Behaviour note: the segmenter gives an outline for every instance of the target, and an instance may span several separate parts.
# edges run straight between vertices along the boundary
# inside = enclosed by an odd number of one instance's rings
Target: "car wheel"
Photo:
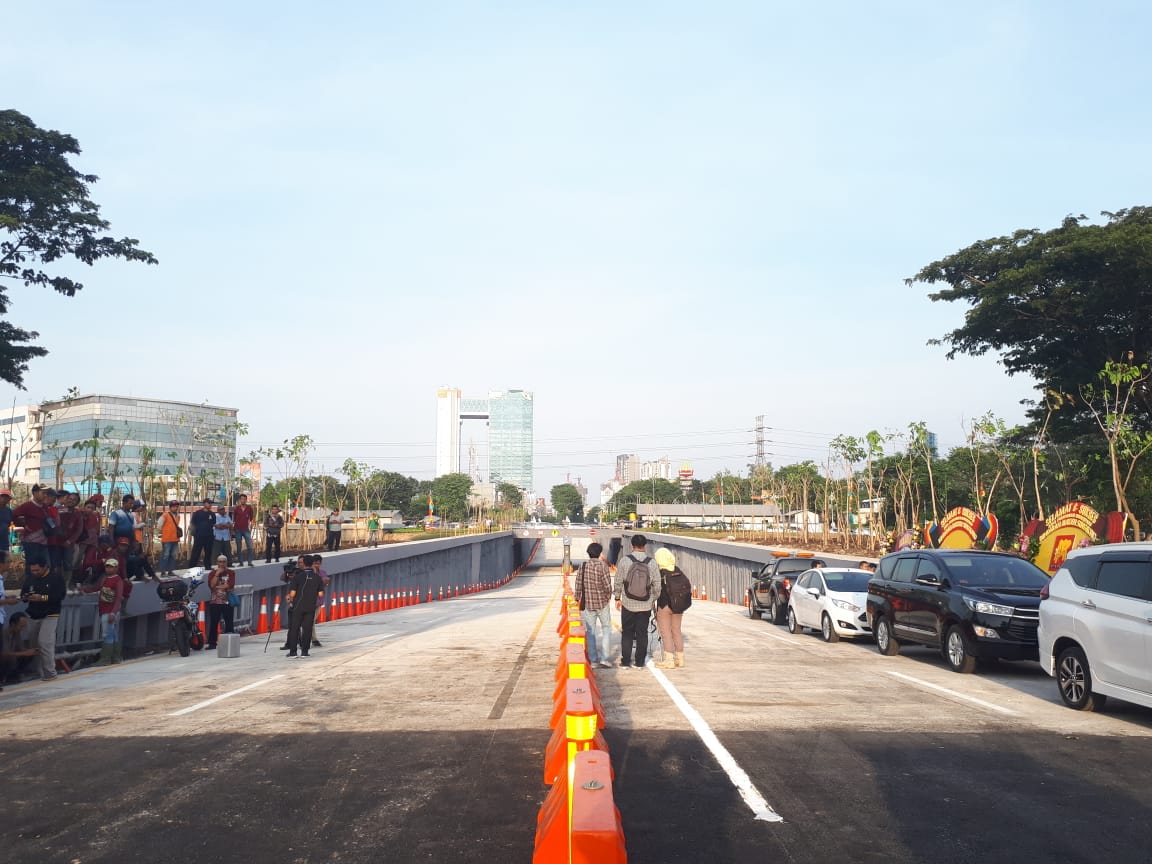
[[[838,642],[840,637],[835,628],[829,615],[825,612],[822,617],[821,624],[821,634],[824,641],[830,643]]]
[[[976,659],[971,653],[969,640],[959,625],[952,625],[946,633],[944,653],[946,661],[954,672],[965,674],[972,673],[976,667]]]
[[[750,593],[748,597],[748,615],[753,620],[761,619],[761,613],[756,604],[754,596]]]
[[[769,619],[771,623],[778,624],[783,623],[783,613],[778,604],[777,596],[772,595],[770,602]]]
[[[1106,702],[1107,696],[1093,693],[1091,689],[1092,682],[1090,668],[1086,656],[1081,648],[1073,646],[1064,649],[1058,656],[1056,668],[1056,677],[1061,697],[1067,706],[1076,710],[1093,711],[1101,709]]]
[[[800,627],[796,618],[794,609],[790,606],[787,610],[787,627],[789,632],[793,634],[800,633],[803,628]]]
[[[878,649],[882,655],[889,656],[896,656],[899,652],[899,644],[892,634],[890,625],[886,617],[882,616],[877,616],[874,627],[875,638]]]

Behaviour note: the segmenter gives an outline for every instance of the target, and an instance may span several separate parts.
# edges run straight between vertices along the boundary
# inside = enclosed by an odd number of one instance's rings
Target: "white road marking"
[[[286,677],[282,674],[278,674],[268,678],[257,681],[243,687],[219,695],[210,699],[169,714],[168,716],[173,717],[185,715],[209,706],[241,693],[254,689],[272,681]]]
[[[916,685],[943,693],[952,697],[960,699],[1008,716],[1018,716],[1017,712],[1008,709],[969,695],[898,672],[889,670],[888,674]]]
[[[657,667],[648,667],[676,705],[688,720],[705,745],[712,753],[727,774],[742,798],[752,811],[756,820],[771,822],[783,822],[783,818],[773,810],[753,784],[748,776],[718,739],[701,715],[688,702],[678,690]]]

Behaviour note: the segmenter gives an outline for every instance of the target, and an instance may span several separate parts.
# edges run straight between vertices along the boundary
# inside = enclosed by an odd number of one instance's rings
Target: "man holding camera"
[[[313,622],[319,601],[323,596],[323,587],[321,577],[311,565],[312,561],[307,561],[307,565],[296,570],[289,584],[288,599],[290,618],[288,633],[288,658],[307,657],[312,640]],[[301,650],[297,653],[298,645]]]

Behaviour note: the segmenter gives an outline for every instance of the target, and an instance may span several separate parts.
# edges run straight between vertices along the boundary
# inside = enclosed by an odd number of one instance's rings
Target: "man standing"
[[[265,548],[266,563],[279,562],[281,551],[281,533],[285,524],[279,505],[273,505],[264,520]]]
[[[380,522],[378,514],[372,511],[367,521],[368,535],[368,542],[372,548],[376,548],[379,542]]]
[[[161,514],[159,521],[160,525],[161,555],[159,563],[160,576],[173,576],[177,549],[183,532],[179,522],[179,503],[173,500],[168,502],[167,510]]]
[[[339,549],[342,532],[343,522],[339,509],[333,510],[327,521],[327,539],[326,546],[328,551],[333,552]]]
[[[23,529],[21,541],[25,563],[25,572],[26,580],[31,574],[31,563],[40,562],[47,568],[48,563],[47,538],[45,533],[46,523],[50,515],[46,505],[46,488],[34,484],[31,499],[23,503],[13,511],[12,520],[15,525]]]
[[[582,622],[586,632],[588,662],[608,669],[613,665],[609,660],[611,653],[611,616],[612,578],[609,566],[602,558],[603,547],[594,541],[587,548],[588,559],[580,565],[576,574],[574,593],[580,607]],[[601,632],[596,632],[597,622]]]
[[[11,506],[12,494],[9,489],[0,490],[0,565],[6,564],[11,544],[11,531],[13,512]]]
[[[218,560],[221,555],[227,559],[230,567],[233,545],[232,547],[233,529],[234,523],[228,512],[228,508],[222,505],[216,508],[214,528],[214,550]]]
[[[211,569],[213,558],[212,552],[214,543],[214,528],[216,516],[212,509],[212,499],[204,498],[201,509],[192,513],[190,520],[193,541],[189,564],[190,568],[197,566],[198,559],[202,557],[204,570]]]
[[[65,493],[58,501],[58,512],[62,534],[62,572],[65,579],[66,587],[77,580],[79,540],[84,530],[84,517],[79,507],[79,495],[74,493]]]
[[[251,530],[251,526],[255,511],[249,503],[247,494],[241,494],[238,499],[238,503],[233,509],[232,517],[234,525],[235,545],[235,550],[238,567],[244,563],[243,544],[247,545],[247,566],[253,567],[253,548]]]
[[[310,567],[298,569],[292,578],[287,596],[290,610],[290,622],[288,634],[288,658],[293,659],[299,656],[307,657],[312,640],[313,622],[319,600],[324,596],[320,576]],[[297,653],[298,645],[301,650]]]
[[[124,537],[135,540],[136,521],[134,515],[136,500],[132,494],[122,496],[122,503],[121,507],[111,512],[108,518],[108,532],[114,544],[118,542],[119,538]]]
[[[55,654],[56,633],[62,604],[66,591],[62,576],[54,570],[49,570],[43,561],[37,560],[28,565],[30,571],[23,584],[20,598],[27,603],[27,612],[31,621],[28,638],[37,647],[41,679],[45,681],[56,681]]]
[[[645,666],[648,644],[648,629],[654,602],[658,596],[660,587],[659,571],[655,560],[646,554],[646,538],[641,534],[635,534],[631,540],[632,552],[618,559],[614,587],[616,606],[621,612],[621,668],[639,667]],[[635,663],[631,654],[635,644]]]
[[[313,571],[320,579],[321,593],[321,597],[326,591],[330,580],[330,576],[322,567],[322,556],[319,554],[310,555],[310,565]],[[316,611],[313,617],[312,647],[323,647],[321,642],[318,637],[318,631],[316,621],[319,609],[319,602]]]

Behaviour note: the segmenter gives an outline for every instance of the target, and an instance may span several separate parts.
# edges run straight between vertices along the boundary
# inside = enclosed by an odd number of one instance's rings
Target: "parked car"
[[[873,572],[852,568],[821,568],[809,570],[799,576],[791,592],[787,610],[788,632],[797,633],[806,628],[818,629],[825,642],[837,642],[841,636],[853,637],[872,634],[867,615],[867,586]]]
[[[1152,708],[1152,542],[1101,545],[1072,551],[1041,595],[1039,622],[1039,657],[1044,670],[1056,679],[1061,699],[1071,708],[1090,711],[1101,708],[1109,696]]]
[[[747,594],[747,606],[750,617],[755,620],[760,619],[766,610],[769,615],[769,622],[782,624],[793,582],[800,574],[814,567],[824,567],[825,561],[813,558],[811,553],[800,553],[794,555],[778,557],[752,573],[752,581]]]
[[[1048,575],[1029,561],[1007,553],[942,549],[907,551],[884,556],[868,584],[867,611],[877,646],[883,655],[897,655],[901,642],[914,642],[939,649],[953,672],[972,673],[979,659],[1038,660],[1037,631],[1041,589],[1048,585]]]

